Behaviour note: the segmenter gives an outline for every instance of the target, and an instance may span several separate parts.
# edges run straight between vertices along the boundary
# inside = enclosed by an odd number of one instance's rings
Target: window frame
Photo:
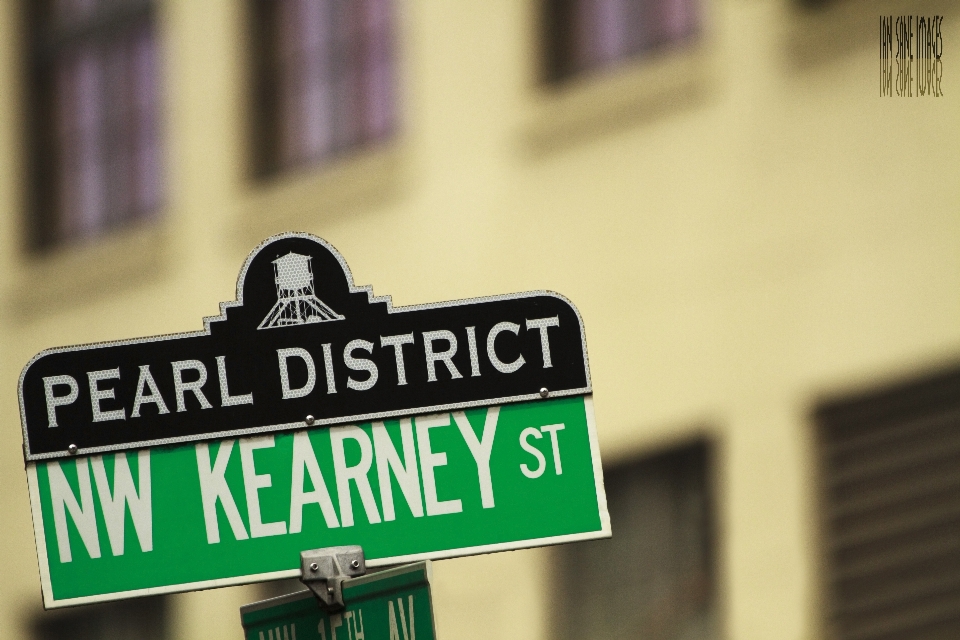
[[[170,184],[173,166],[168,142],[171,95],[165,89],[169,72],[167,55],[169,35],[164,18],[165,7],[162,2],[155,3],[160,88],[158,128],[164,137],[162,152],[165,196],[153,215],[113,227],[102,234],[75,242],[55,243],[41,251],[32,245],[31,235],[36,202],[37,181],[33,172],[37,149],[32,146],[32,127],[37,125],[31,108],[34,104],[31,89],[32,42],[29,38],[32,7],[26,2],[17,2],[10,14],[16,18],[21,36],[14,45],[18,53],[15,91],[19,108],[15,110],[19,132],[16,141],[16,152],[23,164],[17,175],[16,215],[10,216],[9,251],[12,259],[0,295],[15,322],[30,322],[135,288],[162,278],[170,265],[176,221],[172,215]],[[57,300],[57,311],[51,311],[50,300]]]
[[[698,36],[677,46],[666,45],[649,50],[649,54],[627,59],[621,64],[570,77],[558,83],[546,82],[544,78],[545,63],[541,0],[526,0],[524,31],[527,35],[524,78],[525,98],[519,125],[519,136],[528,154],[534,156],[551,153],[616,130],[653,119],[665,112],[695,106],[703,101],[713,90],[717,76],[718,43],[714,23],[715,0],[701,0]]]
[[[577,47],[578,35],[583,38],[582,25],[577,21],[578,2],[596,2],[596,0],[539,0],[539,15],[537,20],[540,30],[539,37],[540,82],[545,85],[559,88],[565,84],[583,77],[605,73],[612,69],[655,57],[663,51],[684,49],[700,39],[702,25],[695,21],[687,25],[690,29],[675,38],[657,41],[658,28],[665,25],[666,21],[656,24],[653,32],[638,30],[642,34],[639,39],[635,36],[632,42],[620,42],[621,48],[608,60],[599,59],[584,63],[583,68],[578,69],[577,56],[587,53]],[[634,21],[633,27],[645,24],[650,16],[645,12],[651,6],[644,6],[638,10],[645,13],[619,16]],[[649,5],[661,2],[689,2],[699,11],[703,0],[642,0],[642,4]],[[638,6],[621,6],[620,9],[637,12]],[[589,17],[595,19],[602,16],[595,10]],[[597,37],[598,33],[588,32],[587,38]],[[594,55],[605,56],[600,51],[593,51]],[[619,35],[624,36],[630,33],[629,29]],[[651,37],[653,41],[645,41],[645,37]]]
[[[864,480],[839,464],[832,469],[830,456],[852,459],[863,455],[869,464],[879,445],[888,440],[908,452],[926,437],[925,431],[937,429],[937,420],[958,419],[960,408],[957,392],[960,387],[960,361],[943,363],[931,369],[827,395],[814,402],[811,418],[814,440],[817,519],[817,578],[820,594],[819,621],[825,638],[844,639],[844,624],[858,625],[863,634],[863,620],[857,620],[856,608],[868,609],[870,589],[883,593],[884,583],[891,584],[889,573],[875,572],[864,597],[864,587],[853,584],[844,594],[837,583],[842,579],[856,583],[857,578],[850,575],[851,564],[855,570],[857,554],[877,562],[884,561],[884,535],[863,538],[863,531],[872,528],[874,534],[884,526],[882,510],[906,501],[908,489],[915,492],[910,499],[914,513],[906,516],[922,523],[915,512],[936,513],[937,505],[930,504],[930,487],[914,478],[907,479],[905,488],[886,479],[887,502],[883,502],[884,485],[874,486],[858,507],[855,499],[836,500],[832,494],[838,486],[863,484]],[[915,573],[924,560],[920,557],[912,564],[902,563],[895,580],[918,583]],[[930,527],[911,530],[888,529],[886,538],[913,535],[918,538],[930,535]],[[955,607],[951,616],[928,624],[952,624],[951,633],[960,627],[960,607]],[[904,599],[898,600],[888,592],[885,613],[903,606]],[[924,630],[923,626],[907,626],[899,631],[910,635]],[[838,520],[846,519],[852,526],[838,531]],[[872,622],[882,630],[884,617],[878,614]],[[841,603],[845,597],[848,615],[844,622]],[[954,550],[953,565],[960,563],[960,552]],[[944,487],[934,483],[933,495]],[[886,471],[886,475],[896,475],[896,468]],[[856,522],[857,508],[863,521]],[[943,630],[933,626],[934,632],[942,634]],[[846,437],[836,434],[847,430]],[[856,448],[858,440],[864,447]],[[933,596],[943,594],[934,590]]]
[[[141,227],[155,225],[164,217],[169,193],[169,171],[166,148],[167,128],[163,117],[166,94],[164,88],[164,58],[157,0],[129,0],[129,4],[107,11],[97,10],[87,22],[66,27],[58,27],[52,23],[53,0],[20,3],[25,36],[22,46],[25,62],[22,72],[24,143],[26,167],[21,235],[24,252],[31,256],[44,256],[99,243],[110,237]],[[54,87],[55,61],[59,52],[77,41],[101,41],[148,20],[157,46],[156,92],[158,101],[155,125],[158,131],[160,164],[158,170],[161,195],[158,206],[134,212],[120,220],[103,223],[89,236],[60,237],[58,232],[51,229],[59,225],[62,211],[58,204],[58,182],[62,177],[54,120],[55,100]]]
[[[389,0],[391,25],[390,51],[392,86],[392,123],[390,131],[382,138],[362,138],[323,157],[307,158],[285,165],[280,157],[279,129],[282,117],[277,96],[276,61],[277,54],[270,31],[275,28],[276,6],[271,0],[245,0],[244,5],[245,36],[247,45],[246,68],[247,149],[246,163],[248,178],[262,187],[313,173],[324,173],[339,166],[355,164],[370,164],[369,158],[390,154],[403,134],[404,116],[403,110],[404,76],[402,72],[402,14],[399,0]]]
[[[704,530],[698,533],[706,544],[705,557],[709,593],[706,597],[708,604],[707,620],[713,637],[721,637],[722,608],[721,541],[718,458],[717,438],[712,431],[704,429],[669,441],[626,457],[619,457],[605,466],[604,472],[609,508],[615,491],[611,491],[611,478],[622,474],[636,482],[638,477],[649,479],[651,471],[660,468],[673,472],[699,457],[702,466],[695,481],[702,482],[702,511]],[[570,560],[575,549],[569,545],[560,545],[551,550],[551,565],[553,613],[549,627],[551,636],[565,640],[576,635],[565,627],[565,617],[570,615],[566,605],[576,601],[577,595],[591,589],[581,581],[582,575],[570,576]],[[668,473],[658,477],[671,483],[681,478],[681,474]],[[610,512],[615,537],[624,533],[618,533],[617,514]],[[577,543],[577,545],[596,545],[613,542],[608,539]],[[688,482],[692,479],[686,476],[682,481]]]
[[[236,211],[230,218],[231,245],[239,252],[262,241],[264,237],[322,220],[329,221],[398,200],[408,184],[411,165],[411,145],[406,107],[411,89],[409,52],[413,49],[412,35],[405,19],[402,0],[393,0],[394,121],[392,134],[375,144],[351,148],[320,163],[308,163],[264,175],[258,172],[256,160],[258,128],[257,68],[256,49],[250,40],[256,36],[250,25],[255,16],[252,0],[242,2],[240,35],[237,55],[243,60],[241,83],[243,90],[240,105],[242,127],[241,180]]]
[[[94,637],[113,636],[120,630],[131,624],[144,632],[140,637],[149,640],[167,640],[173,636],[174,626],[174,601],[168,596],[148,596],[148,597],[93,604],[54,611],[41,611],[30,620],[28,639],[33,640],[57,640],[65,635],[64,631],[69,629],[71,633],[70,637],[74,639],[76,630]]]

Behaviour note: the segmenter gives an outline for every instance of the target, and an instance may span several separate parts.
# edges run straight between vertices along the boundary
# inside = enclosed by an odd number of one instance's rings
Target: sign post
[[[600,464],[583,327],[575,306],[558,294],[542,291],[398,308],[366,287],[356,287],[343,256],[323,240],[304,234],[287,234],[266,240],[248,258],[239,276],[236,302],[221,303],[221,316],[206,319],[201,332],[45,350],[25,365],[19,387],[26,464],[45,607],[53,607],[299,576],[298,555],[303,550],[340,545],[361,545],[371,567],[610,536]]]

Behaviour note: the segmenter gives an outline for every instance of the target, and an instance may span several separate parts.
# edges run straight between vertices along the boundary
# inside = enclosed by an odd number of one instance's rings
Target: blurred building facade
[[[424,0],[194,2],[166,0],[6,2],[0,3],[0,235],[0,638],[128,637],[141,621],[144,638],[240,638],[238,607],[270,589],[248,586],[72,612],[42,612],[15,391],[21,367],[42,348],[198,329],[234,293],[237,274],[246,253],[268,234],[294,229],[325,237],[348,259],[356,281],[403,305],[534,289],[555,289],[574,301],[585,319],[614,540],[437,562],[435,596],[440,637],[731,639],[954,638],[960,625],[960,504],[955,473],[960,321],[960,62],[949,50],[960,38],[952,3],[911,1],[804,3],[782,0],[533,0],[474,3]],[[943,98],[880,98],[877,72],[879,15],[944,15]]]

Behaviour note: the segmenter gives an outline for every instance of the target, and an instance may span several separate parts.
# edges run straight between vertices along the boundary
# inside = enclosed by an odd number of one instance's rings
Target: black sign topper
[[[20,376],[19,393],[27,461],[198,440],[336,424],[592,392],[582,322],[577,309],[559,294],[541,291],[393,308],[389,297],[375,297],[370,287],[356,287],[344,258],[324,240],[307,234],[291,233],[269,238],[249,255],[239,276],[236,302],[221,303],[221,316],[204,319],[205,331],[44,350],[28,363]]]

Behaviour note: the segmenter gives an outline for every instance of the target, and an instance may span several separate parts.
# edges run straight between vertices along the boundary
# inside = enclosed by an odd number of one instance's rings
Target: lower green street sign
[[[331,614],[321,608],[312,592],[304,591],[244,606],[240,611],[246,640],[362,640],[366,638],[389,640],[434,640],[436,636],[432,611],[430,588],[431,569],[427,561],[347,580],[343,582],[344,610]]]
[[[200,443],[182,443],[141,450],[27,463],[27,471],[45,606],[49,608],[136,596],[184,591],[299,576],[299,551],[341,545],[361,545],[370,567],[606,537],[610,536],[591,395],[555,398],[412,417]],[[376,614],[363,609],[363,624],[372,624]]]

